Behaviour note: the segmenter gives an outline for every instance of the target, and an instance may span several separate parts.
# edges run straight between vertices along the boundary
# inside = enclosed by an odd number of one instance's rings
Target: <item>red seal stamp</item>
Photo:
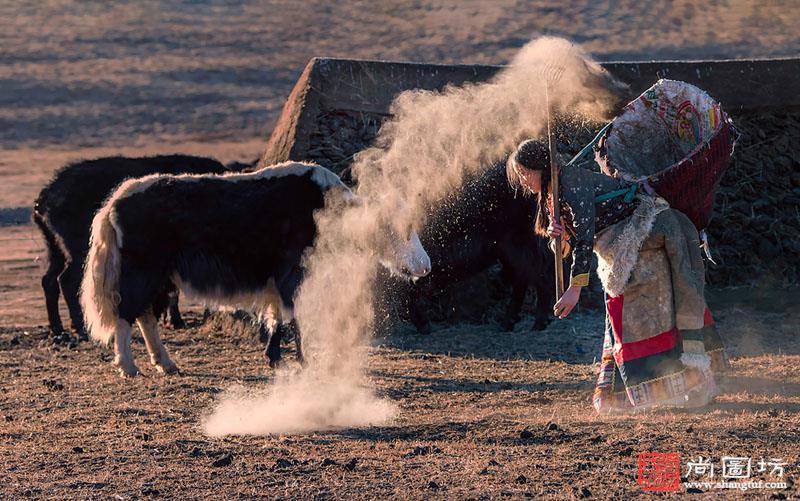
[[[680,455],[677,453],[659,453],[645,452],[638,455],[638,466],[637,481],[644,491],[660,492],[678,491],[680,488],[680,473],[681,469],[680,460]]]

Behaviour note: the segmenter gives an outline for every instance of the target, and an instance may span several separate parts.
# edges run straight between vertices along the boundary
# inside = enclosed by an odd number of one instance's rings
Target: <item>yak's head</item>
[[[385,201],[377,198],[356,196],[348,189],[326,194],[326,205],[331,207],[341,226],[341,230],[351,234],[358,248],[368,249],[387,270],[394,276],[408,280],[416,280],[429,274],[431,270],[431,261],[421,242],[418,234],[412,224],[402,222],[402,210],[392,211],[385,210],[380,204]]]
[[[381,264],[389,270],[392,275],[412,280],[416,280],[429,274],[431,270],[431,259],[422,245],[417,232],[413,229],[409,228],[401,232],[391,228],[384,231],[383,238],[387,240],[380,257]]]

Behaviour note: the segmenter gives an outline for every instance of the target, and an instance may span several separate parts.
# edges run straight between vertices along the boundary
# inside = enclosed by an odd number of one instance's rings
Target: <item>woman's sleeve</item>
[[[594,243],[595,223],[595,215],[594,192],[593,188],[589,186],[579,186],[564,191],[564,197],[566,204],[566,208],[572,221],[572,227],[574,234],[570,285],[587,286],[589,282],[589,274]]]

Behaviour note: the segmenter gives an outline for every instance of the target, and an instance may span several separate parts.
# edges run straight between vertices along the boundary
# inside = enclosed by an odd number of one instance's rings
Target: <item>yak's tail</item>
[[[85,267],[81,290],[81,300],[86,326],[92,338],[107,345],[113,338],[118,321],[118,306],[120,302],[119,286],[121,267],[121,256],[120,251],[122,234],[115,225],[114,203],[109,202],[101,208],[95,216],[91,228],[90,247]]]

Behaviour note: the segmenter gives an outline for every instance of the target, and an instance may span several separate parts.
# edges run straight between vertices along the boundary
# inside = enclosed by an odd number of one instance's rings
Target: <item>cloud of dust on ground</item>
[[[246,435],[263,435],[285,433],[299,433],[351,427],[364,427],[387,423],[396,413],[396,405],[389,400],[377,398],[372,391],[347,379],[325,382],[306,376],[298,371],[285,370],[281,372],[267,391],[239,386],[226,390],[215,406],[213,413],[204,420],[204,431],[211,436],[222,436],[231,434]]]
[[[544,77],[559,68],[562,76],[549,87],[550,105],[555,112],[578,113],[596,120],[611,115],[621,87],[580,49],[564,39],[546,37],[537,39],[524,46],[508,67],[488,82],[447,88],[440,92],[412,91],[401,94],[392,105],[392,119],[382,127],[375,146],[359,154],[352,165],[362,203],[352,207],[335,204],[316,214],[319,232],[314,251],[306,258],[306,278],[298,293],[295,310],[310,366],[301,372],[280,375],[262,394],[226,392],[204,424],[209,435],[294,433],[335,428],[386,424],[396,413],[396,406],[370,389],[365,373],[366,353],[363,347],[372,330],[374,321],[373,300],[375,274],[379,260],[391,260],[394,242],[423,225],[427,206],[456,189],[465,177],[506,157],[521,139],[542,134],[547,122]]]

